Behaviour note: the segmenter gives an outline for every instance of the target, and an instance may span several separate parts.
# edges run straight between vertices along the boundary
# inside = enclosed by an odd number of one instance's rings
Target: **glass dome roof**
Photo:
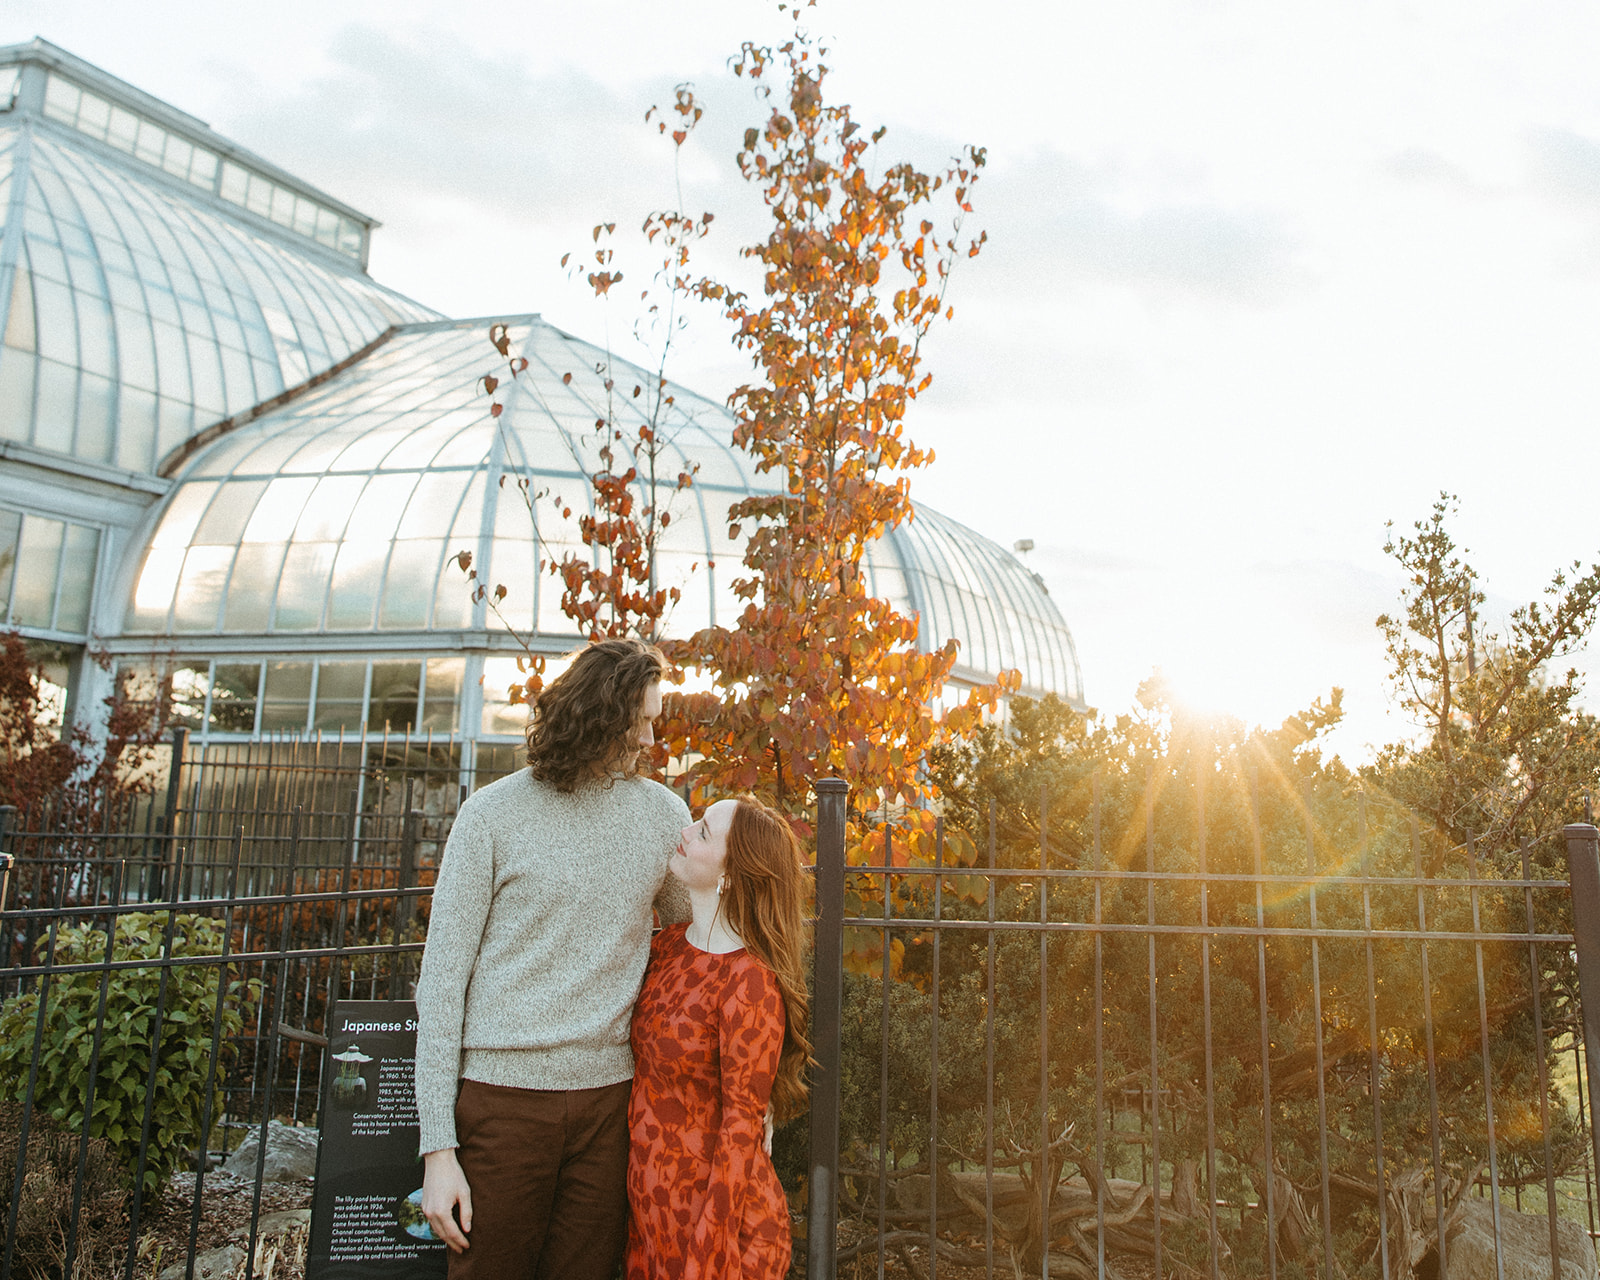
[[[885,589],[880,568],[879,593],[896,600],[904,611],[919,614],[923,634],[961,639],[955,675],[984,680],[1001,670],[1016,669],[1023,674],[1022,692],[1034,697],[1054,691],[1075,704],[1082,704],[1081,674],[1072,637],[1041,576],[1027,570],[1014,556],[989,539],[926,506],[917,505],[915,518],[889,533],[886,539],[896,557],[905,593]]]
[[[603,352],[529,315],[508,320],[514,350],[530,360],[496,421],[478,382],[500,364],[487,339],[488,320],[411,324],[320,384],[198,449],[182,466],[173,492],[152,517],[152,532],[126,567],[126,613],[110,634],[184,637],[183,648],[258,643],[266,649],[319,636],[330,646],[371,647],[376,633],[431,651],[473,632],[493,648],[505,630],[472,595],[455,556],[470,549],[483,581],[507,586],[502,619],[554,652],[570,648],[576,630],[561,610],[557,580],[538,572],[539,562],[580,546],[575,516],[587,500],[594,421],[604,412]],[[870,550],[867,565],[874,592],[920,618],[924,645],[960,640],[957,677],[975,681],[1017,666],[1027,693],[1055,692],[1081,703],[1081,678],[1069,630],[1042,583],[1004,549],[924,507]],[[667,632],[680,635],[736,616],[729,583],[740,574],[742,549],[727,538],[726,507],[740,496],[774,488],[730,442],[732,418],[726,407],[674,387],[675,400],[663,429],[666,473],[695,468],[694,485],[676,496],[658,559],[659,579],[683,590]],[[618,387],[645,382],[645,372],[613,360]],[[617,413],[644,421],[638,402],[623,394]],[[531,504],[515,481],[530,477]]]
[[[0,277],[0,437],[134,472],[156,472],[163,458],[201,429],[279,394],[361,349],[393,325],[433,318],[437,314],[376,284],[360,269],[358,224],[277,184],[261,196],[250,173],[218,158],[205,170],[205,149],[116,107],[103,122],[83,101],[112,105],[52,74],[43,114],[0,113],[0,198],[8,212]],[[134,120],[132,141],[119,145],[118,115]],[[230,199],[230,170],[243,175],[244,193]]]

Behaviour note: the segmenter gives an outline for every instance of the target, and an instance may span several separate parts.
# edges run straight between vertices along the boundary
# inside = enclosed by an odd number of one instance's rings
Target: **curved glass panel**
[[[39,515],[0,508],[0,625],[47,629],[79,637],[87,631],[91,586],[95,576],[101,541],[101,529]]]

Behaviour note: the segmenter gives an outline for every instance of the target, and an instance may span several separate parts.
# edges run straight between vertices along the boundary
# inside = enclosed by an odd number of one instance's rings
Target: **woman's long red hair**
[[[779,1124],[805,1111],[808,1089],[803,1075],[810,1060],[806,974],[807,927],[804,909],[804,870],[799,843],[784,817],[748,794],[739,798],[727,833],[724,873],[728,882],[720,903],[729,925],[744,943],[746,950],[769,968],[778,980],[785,1008],[786,1027],[771,1099]]]

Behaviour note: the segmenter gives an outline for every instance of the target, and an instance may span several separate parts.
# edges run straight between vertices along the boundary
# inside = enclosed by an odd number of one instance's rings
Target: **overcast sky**
[[[1600,516],[1591,493],[1600,381],[1600,8],[1576,4],[1013,3],[979,7],[936,0],[824,0],[809,22],[833,48],[832,96],[850,101],[863,124],[889,126],[881,157],[935,166],[967,141],[989,149],[975,203],[990,246],[955,279],[956,318],[927,348],[935,385],[913,411],[910,434],[939,454],[913,495],[1007,546],[1022,537],[1075,634],[1090,702],[1116,713],[1157,665],[1191,702],[1270,724],[1341,684],[1349,715],[1334,744],[1352,763],[1407,727],[1389,713],[1375,616],[1393,602],[1400,580],[1382,554],[1387,519],[1408,527],[1444,488],[1461,495],[1457,539],[1470,547],[1498,612],[1537,594],[1557,566],[1600,550]],[[731,162],[738,138],[762,113],[726,65],[742,40],[780,34],[774,6],[752,0],[510,4],[414,0],[235,3],[9,0],[0,10],[0,41],[43,36],[208,122],[217,130],[381,220],[370,264],[375,278],[454,316],[534,310],[581,336],[625,343],[631,316],[603,313],[557,265],[603,219],[627,229],[674,200],[671,159],[642,116],[690,80],[709,111],[682,168],[685,205],[718,214],[701,262],[711,272],[738,273],[737,246],[761,233],[761,207]],[[703,314],[674,362],[678,381],[719,397],[746,377],[717,316]]]

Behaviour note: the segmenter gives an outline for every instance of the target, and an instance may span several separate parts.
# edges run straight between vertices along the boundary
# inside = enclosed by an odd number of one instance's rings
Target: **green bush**
[[[144,1184],[146,1194],[157,1195],[188,1149],[204,1145],[206,1136],[200,1132],[213,1026],[223,977],[218,964],[170,966],[154,1079],[154,1096]],[[89,1136],[101,1138],[130,1175],[136,1169],[163,970],[152,966],[110,971]],[[68,1132],[82,1132],[103,970],[55,974],[49,982],[34,1106]],[[0,1091],[12,1098],[22,1098],[34,1056],[39,994],[37,989],[15,996],[0,1009]],[[113,959],[158,961],[163,953],[167,914],[129,913],[117,918]],[[173,919],[172,956],[220,956],[224,934],[221,921],[184,913]],[[55,946],[56,964],[100,963],[105,959],[106,933],[87,926],[59,928]],[[246,1009],[259,997],[259,983],[229,978],[222,994],[222,1043],[241,1029]],[[212,1120],[218,1115],[219,1087],[212,1105]]]

